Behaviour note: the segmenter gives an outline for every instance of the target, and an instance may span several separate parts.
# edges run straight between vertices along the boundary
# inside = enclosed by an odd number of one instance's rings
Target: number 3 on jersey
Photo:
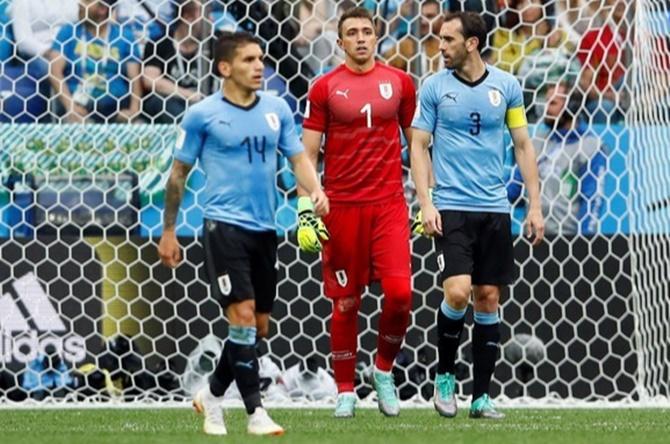
[[[362,114],[366,114],[366,124],[367,128],[372,128],[372,107],[370,103],[367,103],[361,108],[360,113]]]
[[[473,127],[471,127],[469,131],[471,135],[475,136],[479,134],[480,133],[481,125],[481,117],[480,113],[476,112],[472,112],[470,115],[472,122]]]

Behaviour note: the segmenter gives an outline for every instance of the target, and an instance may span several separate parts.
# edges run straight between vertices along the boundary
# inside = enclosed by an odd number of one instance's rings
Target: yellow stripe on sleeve
[[[526,121],[525,111],[523,106],[507,109],[506,116],[506,123],[509,129],[519,128],[527,125],[527,119]]]

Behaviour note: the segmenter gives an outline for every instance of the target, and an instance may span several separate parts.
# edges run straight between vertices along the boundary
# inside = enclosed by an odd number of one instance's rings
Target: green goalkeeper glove
[[[300,249],[306,252],[316,253],[322,251],[322,242],[329,240],[329,233],[321,219],[315,215],[312,201],[306,195],[298,198],[298,225],[297,238]]]
[[[424,236],[425,234],[424,227],[422,221],[422,212],[420,209],[416,214],[411,224],[411,231],[415,234]],[[429,187],[429,196],[432,201],[432,197],[433,189]]]

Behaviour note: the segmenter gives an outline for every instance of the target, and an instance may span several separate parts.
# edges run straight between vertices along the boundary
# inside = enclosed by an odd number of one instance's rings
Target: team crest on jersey
[[[177,150],[181,150],[183,147],[186,136],[186,132],[180,127],[178,129],[178,134],[175,146]]]
[[[225,274],[218,277],[217,281],[219,288],[219,289],[224,296],[229,296],[231,292],[232,288],[230,277],[228,273]]]
[[[393,95],[393,91],[392,84],[389,82],[383,82],[379,84],[379,88],[380,94],[384,99],[389,100]]]
[[[335,273],[338,283],[341,287],[346,287],[348,282],[348,278],[345,270],[337,270]]]
[[[274,131],[278,131],[280,127],[280,122],[279,118],[277,114],[273,112],[269,113],[266,113],[265,116],[267,122],[270,128]]]
[[[491,90],[488,92],[489,100],[492,106],[496,107],[500,105],[502,101],[501,93],[497,90]]]

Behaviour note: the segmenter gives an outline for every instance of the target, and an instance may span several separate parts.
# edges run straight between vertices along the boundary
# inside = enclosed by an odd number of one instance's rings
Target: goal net
[[[121,0],[109,11],[107,38],[97,37],[83,19],[92,18],[89,0],[64,2],[57,13],[26,7],[31,1],[0,1],[0,405],[22,402],[182,402],[207,381],[228,331],[226,323],[205,282],[201,235],[203,174],[197,168],[189,178],[177,226],[185,260],[174,272],[160,265],[157,256],[165,188],[179,121],[188,107],[221,86],[211,69],[212,36],[222,30],[245,30],[260,36],[267,54],[265,89],[286,99],[300,125],[308,87],[315,78],[343,61],[337,43],[337,15],[346,7],[361,3],[377,18],[379,58],[410,73],[419,89],[423,80],[442,68],[437,35],[442,12],[463,9],[481,12],[490,31],[485,56],[489,63],[514,74],[522,85],[530,132],[538,154],[548,235],[546,241],[534,250],[522,233],[526,199],[505,138],[518,279],[505,291],[502,304],[502,347],[490,395],[510,403],[574,405],[578,401],[666,402],[669,393],[670,301],[668,294],[670,163],[668,154],[670,95],[670,12],[666,1],[583,0],[389,1],[229,1]],[[328,335],[331,303],[323,296],[319,256],[300,252],[296,240],[296,183],[285,160],[278,157],[278,192],[279,286],[269,338],[259,345],[264,398],[284,406],[333,401]],[[394,372],[402,400],[427,406],[436,367],[435,314],[443,297],[432,240],[412,237],[413,305],[409,330]],[[356,388],[360,398],[375,396],[369,380],[383,295],[374,283],[362,296]],[[469,326],[457,360],[458,391],[464,399],[472,390],[472,358]],[[412,214],[418,210],[405,147],[403,151],[405,190]],[[546,125],[553,114],[557,128]],[[236,400],[234,387],[226,396]],[[471,308],[465,325],[472,325]]]

